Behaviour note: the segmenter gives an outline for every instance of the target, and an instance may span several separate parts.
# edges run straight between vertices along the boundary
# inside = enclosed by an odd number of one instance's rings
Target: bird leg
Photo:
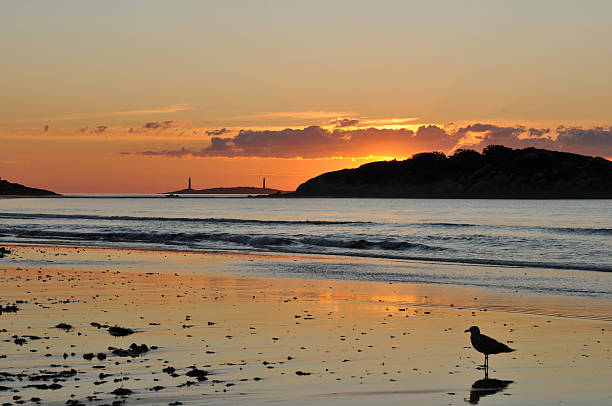
[[[485,354],[485,379],[489,378],[488,377],[488,371],[489,367],[488,360],[488,354]]]

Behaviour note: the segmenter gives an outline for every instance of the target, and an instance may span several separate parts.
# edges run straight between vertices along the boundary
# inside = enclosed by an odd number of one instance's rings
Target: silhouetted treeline
[[[457,150],[451,157],[439,152],[420,153],[407,160],[369,163],[355,169],[347,169],[326,173],[309,180],[298,187],[293,197],[393,197],[416,198],[603,198],[612,198],[612,163],[606,159],[534,148],[514,149],[499,145],[490,145],[484,149],[482,154],[474,150],[464,149]]]

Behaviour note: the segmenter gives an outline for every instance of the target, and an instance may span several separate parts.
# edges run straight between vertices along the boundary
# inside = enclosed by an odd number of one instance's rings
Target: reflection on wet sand
[[[495,394],[503,390],[509,386],[514,381],[508,380],[503,380],[487,378],[483,378],[474,382],[471,388],[469,400],[465,399],[471,404],[478,404],[481,397]]]
[[[420,285],[345,281],[256,278],[230,272],[254,264],[287,263],[287,259],[238,256],[40,246],[36,247],[12,247],[15,263],[0,262],[0,366],[0,403],[14,404],[37,398],[41,404],[203,404],[228,405],[309,404],[367,406],[374,404],[455,404],[463,399],[476,405],[481,397],[500,392],[512,382],[489,379],[473,369],[483,358],[466,343],[465,326],[478,325],[494,337],[502,337],[522,351],[495,360],[498,371],[510,371],[521,384],[512,386],[513,404],[609,404],[609,323],[598,319],[587,320],[490,310],[488,304],[507,300],[479,290]],[[124,337],[111,334],[110,327],[119,326],[134,332]],[[458,306],[471,300],[479,308]],[[508,398],[499,395],[485,400],[501,401]],[[475,379],[474,372],[485,378],[469,386]],[[584,299],[583,309],[593,301]]]

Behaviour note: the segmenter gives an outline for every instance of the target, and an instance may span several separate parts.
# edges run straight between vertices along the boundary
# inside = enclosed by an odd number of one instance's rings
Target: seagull
[[[516,351],[504,344],[497,341],[487,336],[480,333],[480,329],[476,326],[473,326],[468,329],[464,331],[472,333],[470,337],[472,345],[475,349],[485,355],[485,373],[489,372],[488,371],[488,356],[491,354],[496,354]]]

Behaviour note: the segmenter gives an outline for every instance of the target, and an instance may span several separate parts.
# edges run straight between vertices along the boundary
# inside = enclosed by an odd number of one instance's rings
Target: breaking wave
[[[0,219],[31,220],[59,219],[111,221],[124,222],[122,221],[146,222],[179,222],[201,224],[216,224],[273,225],[302,225],[325,226],[350,225],[381,225],[381,223],[366,221],[320,220],[284,220],[262,219],[223,218],[175,217],[133,216],[117,216],[82,214],[45,213],[6,213],[0,213]],[[549,227],[525,225],[485,224],[442,222],[430,222],[424,221],[405,224],[409,227],[416,227],[450,229],[472,228],[489,229],[498,229],[534,231],[552,233],[612,236],[612,228],[566,227]]]
[[[597,264],[517,260],[465,257],[447,247],[389,239],[378,240],[359,238],[348,238],[344,239],[315,236],[288,236],[218,232],[155,232],[123,231],[119,232],[107,231],[64,231],[27,227],[0,228],[0,240],[32,242],[47,242],[51,241],[62,244],[104,245],[106,243],[120,243],[128,245],[145,244],[156,247],[172,247],[180,249],[194,249],[235,250],[248,249],[272,252],[336,255],[370,258],[409,260],[495,266],[581,270],[605,272],[612,272],[612,266]]]

